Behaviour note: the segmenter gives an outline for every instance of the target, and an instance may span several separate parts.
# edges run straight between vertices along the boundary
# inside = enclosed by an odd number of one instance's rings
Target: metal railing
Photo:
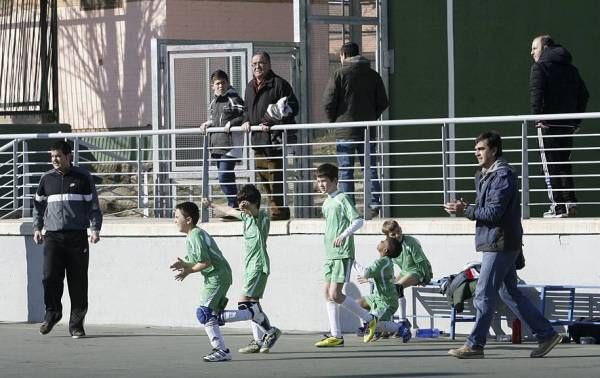
[[[320,163],[337,161],[336,142],[331,131],[339,127],[388,128],[390,138],[370,140],[370,133],[365,131],[365,140],[355,142],[360,151],[349,155],[365,162],[366,168],[357,165],[353,168],[356,200],[361,212],[368,208],[373,194],[381,196],[381,210],[376,216],[443,216],[442,203],[456,197],[474,197],[473,175],[476,164],[473,154],[474,137],[482,131],[494,128],[500,130],[504,143],[504,155],[519,173],[523,218],[532,216],[531,208],[538,210],[549,205],[541,165],[533,123],[539,120],[598,119],[600,113],[423,119],[361,122],[284,125],[271,128],[283,132],[281,145],[283,165],[283,192],[274,195],[280,196],[285,206],[290,206],[296,218],[318,216],[323,197],[314,188],[314,171]],[[201,135],[198,128],[173,130],[123,131],[81,133],[17,134],[0,136],[7,143],[0,147],[0,218],[31,216],[32,199],[41,174],[50,168],[47,150],[50,142],[45,139],[65,138],[74,141],[73,163],[90,170],[97,181],[97,188],[105,215],[157,217],[170,217],[176,203],[185,200],[199,201],[204,195],[225,203],[226,198],[219,187],[215,162],[208,144],[208,135]],[[590,209],[586,215],[600,214],[600,161],[592,152],[600,149],[600,133],[589,132],[596,126],[584,124],[585,133],[574,134],[575,144],[572,161],[580,209]],[[266,171],[257,168],[253,149],[273,146],[252,146],[247,135],[241,148],[245,151],[234,169],[238,184],[255,183],[255,174]],[[307,142],[287,142],[292,131],[306,134],[309,130],[326,130],[325,135]],[[377,178],[371,176],[370,157],[375,157]],[[373,191],[370,184],[375,180],[380,183],[381,189]],[[209,128],[208,132],[223,132],[222,128]],[[207,220],[210,214],[203,212],[203,220]],[[365,210],[365,218],[374,215]],[[231,131],[241,132],[239,126]]]

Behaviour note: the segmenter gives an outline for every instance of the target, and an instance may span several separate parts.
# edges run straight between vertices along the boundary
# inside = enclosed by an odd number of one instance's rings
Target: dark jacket
[[[95,231],[100,231],[102,223],[102,216],[94,182],[89,172],[73,165],[65,175],[54,169],[47,172],[42,176],[34,198],[33,219],[33,230],[40,230],[44,228],[49,231],[85,230],[89,227]]]
[[[253,126],[259,125],[264,120],[268,105],[277,103],[277,101],[283,97],[288,97],[288,104],[292,110],[292,115],[281,120],[278,124],[294,124],[296,116],[299,110],[299,104],[291,86],[287,81],[271,71],[266,76],[264,84],[256,93],[253,79],[246,85],[245,96],[246,110],[244,114],[244,122],[248,121]],[[251,137],[252,146],[259,145],[281,144],[282,131],[276,131],[262,132],[260,131],[253,131]],[[282,152],[280,147],[275,148],[253,147],[254,150],[260,151],[270,155],[276,154]],[[275,123],[267,125],[272,127]]]
[[[371,69],[369,60],[359,55],[345,59],[341,67],[331,76],[323,96],[323,106],[329,122],[376,121],[389,105],[388,99],[383,82],[380,76],[375,70]],[[364,128],[336,128],[335,133],[336,139],[347,139],[364,140]]]
[[[477,251],[490,252],[517,251],[522,248],[522,232],[520,202],[516,175],[512,168],[504,159],[499,159],[488,169],[478,171],[475,178],[477,196],[476,203],[465,208],[465,216],[472,220],[476,220],[476,231],[475,242]]]
[[[240,126],[243,120],[244,106],[244,102],[233,87],[230,87],[223,96],[218,96],[215,95],[209,106],[209,111],[210,117],[209,119],[212,123],[211,127],[224,127],[228,122],[230,126]],[[225,154],[232,148],[232,133],[216,132],[214,133],[209,133],[209,143],[211,154],[217,154],[221,155]]]
[[[531,110],[533,114],[573,113],[578,112],[585,112],[589,95],[586,87],[576,67],[572,65],[572,58],[570,53],[563,47],[559,45],[545,47],[536,63],[532,64],[530,76],[530,94]],[[578,125],[582,120],[551,120],[544,122],[550,124],[569,124]]]

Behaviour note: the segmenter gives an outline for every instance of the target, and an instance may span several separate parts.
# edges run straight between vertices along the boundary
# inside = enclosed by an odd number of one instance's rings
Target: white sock
[[[355,300],[348,296],[347,295],[341,306],[342,306],[358,317],[364,322],[370,321],[373,317],[373,315],[369,313],[366,309],[362,308]]]
[[[340,305],[329,300],[326,304],[329,319],[331,336],[338,338],[342,338],[341,325],[341,320]]]
[[[227,310],[223,311],[222,315],[224,322],[228,323],[230,322],[234,322],[251,320],[253,315],[252,316],[252,312],[248,309],[244,309],[246,310]]]
[[[376,331],[381,332],[396,333],[398,330],[399,324],[392,321],[381,321],[377,323]]]
[[[399,301],[398,316],[400,321],[402,321],[407,320],[406,313],[406,298],[404,297],[400,298],[399,297]]]
[[[257,344],[262,345],[262,340],[265,333],[265,332],[257,323],[253,322],[251,322],[251,326],[254,339],[255,340]]]
[[[204,325],[206,333],[213,348],[217,348],[223,350],[227,349],[223,340],[218,323],[216,319],[212,319]]]

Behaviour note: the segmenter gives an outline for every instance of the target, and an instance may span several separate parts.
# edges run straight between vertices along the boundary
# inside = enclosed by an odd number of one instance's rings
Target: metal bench
[[[571,325],[577,323],[583,323],[600,324],[600,322],[584,322],[577,319],[586,318],[600,317],[600,293],[577,293],[578,286],[543,286],[541,293],[541,311],[550,322],[554,325]]]

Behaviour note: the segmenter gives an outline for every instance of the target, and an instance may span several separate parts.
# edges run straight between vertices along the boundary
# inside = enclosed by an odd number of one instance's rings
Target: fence
[[[352,143],[356,150],[345,156],[362,160],[373,169],[364,169],[358,165],[352,169],[353,179],[341,172],[341,183],[354,183],[357,204],[362,211],[370,206],[373,194],[381,197],[381,210],[377,216],[418,216],[435,214],[444,215],[441,205],[452,198],[462,197],[474,199],[473,175],[476,165],[473,155],[474,137],[479,132],[493,128],[500,130],[504,141],[504,155],[519,173],[523,218],[530,217],[534,208],[536,214],[549,204],[545,182],[547,178],[541,172],[540,149],[533,122],[537,120],[600,119],[600,113],[578,114],[397,120],[388,121],[286,125],[272,128],[284,132],[281,145],[283,165],[283,192],[279,193],[285,206],[291,206],[296,217],[318,217],[323,196],[316,191],[313,184],[315,167],[324,162],[335,162],[340,156],[332,133],[309,143],[288,143],[288,133],[320,129],[331,131],[339,127],[388,128],[389,139],[370,138],[370,133],[365,131],[365,140]],[[96,178],[99,195],[105,215],[157,217],[171,217],[175,203],[185,200],[199,201],[202,196],[210,196],[216,201],[225,202],[225,196],[220,190],[215,166],[207,136],[201,136],[202,145],[175,149],[170,145],[173,135],[201,135],[198,128],[175,130],[129,131],[82,133],[24,134],[2,135],[0,139],[8,142],[0,147],[0,214],[2,218],[30,216],[33,195],[41,174],[50,168],[46,151],[31,150],[31,140],[66,138],[74,143],[73,163],[90,170]],[[585,125],[586,133],[574,133],[575,146],[572,150],[573,175],[566,175],[575,179],[580,214],[591,216],[598,215],[600,192],[600,162],[593,153],[600,148],[600,133],[587,132],[595,126]],[[257,156],[251,151],[265,146],[251,146],[247,136],[242,134],[242,154],[235,169],[238,184],[255,182]],[[418,127],[424,137],[410,139],[401,137],[404,129]],[[219,128],[210,128],[208,133],[224,131]],[[203,221],[211,216],[203,211]],[[367,211],[364,216],[368,218],[373,214]],[[242,133],[239,127],[230,130]]]

